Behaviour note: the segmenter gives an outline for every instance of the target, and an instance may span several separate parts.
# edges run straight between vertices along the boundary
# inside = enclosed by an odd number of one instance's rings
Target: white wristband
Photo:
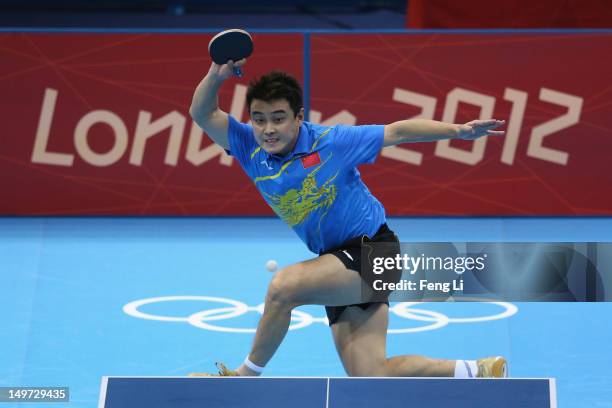
[[[261,367],[251,362],[247,356],[244,361],[244,365],[246,366],[253,371],[258,373],[260,374],[263,372],[264,368],[265,367]]]

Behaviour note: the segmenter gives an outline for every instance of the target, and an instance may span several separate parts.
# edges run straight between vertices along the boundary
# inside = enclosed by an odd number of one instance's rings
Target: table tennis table
[[[279,407],[302,408],[368,408],[372,407],[393,408],[447,408],[557,408],[555,379],[466,379],[444,378],[363,378],[279,377],[102,377],[99,408],[210,408],[262,408]]]

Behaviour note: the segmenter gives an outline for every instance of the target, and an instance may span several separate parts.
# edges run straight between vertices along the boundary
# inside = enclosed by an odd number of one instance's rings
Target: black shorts
[[[346,241],[338,247],[321,253],[320,255],[329,254],[335,255],[345,266],[348,269],[361,273],[361,266],[362,257],[361,251],[363,242],[382,242],[397,243],[397,254],[400,251],[399,240],[393,231],[384,223],[372,238],[365,235],[353,238]],[[325,307],[330,326],[337,322],[344,310],[349,307],[358,307],[365,310],[372,305],[380,303],[384,303],[388,304],[388,301],[375,301],[370,302],[341,306],[327,306]]]

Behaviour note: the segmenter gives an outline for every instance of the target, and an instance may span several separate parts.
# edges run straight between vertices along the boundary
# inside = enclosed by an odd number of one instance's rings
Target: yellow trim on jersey
[[[261,146],[259,146],[251,153],[250,157],[251,161],[257,153],[261,150]]]
[[[279,177],[288,166],[294,162],[297,158],[302,158],[300,157],[296,157],[286,162],[276,174],[268,176],[263,176],[257,177],[254,179],[254,183],[256,183],[262,181],[274,179]]]
[[[330,128],[326,130],[320,135],[319,135],[313,144],[310,150],[312,153],[316,147],[320,139],[326,135],[326,134],[330,132],[332,128]]]
[[[254,183],[274,179],[279,177],[287,167],[297,159],[304,156],[300,156],[292,159],[285,163],[277,173],[273,175],[267,176],[262,176],[254,178]],[[311,153],[316,147],[320,139],[330,132],[332,128],[330,128],[326,130],[321,134],[317,138],[310,149]],[[251,159],[253,159],[256,153],[261,150],[261,145],[253,151],[251,155]]]

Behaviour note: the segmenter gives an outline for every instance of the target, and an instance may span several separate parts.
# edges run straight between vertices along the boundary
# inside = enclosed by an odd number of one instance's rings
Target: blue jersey
[[[255,139],[252,126],[240,123],[230,116],[228,134],[230,154],[238,160],[265,200],[280,218],[290,226],[306,244],[310,250],[318,254],[338,246],[349,239],[364,235],[373,236],[385,220],[384,207],[370,192],[361,179],[356,165],[374,162],[383,145],[384,125],[351,126],[339,125],[331,127],[304,122],[301,126],[296,144],[290,153],[283,157],[269,154],[258,145]]]

